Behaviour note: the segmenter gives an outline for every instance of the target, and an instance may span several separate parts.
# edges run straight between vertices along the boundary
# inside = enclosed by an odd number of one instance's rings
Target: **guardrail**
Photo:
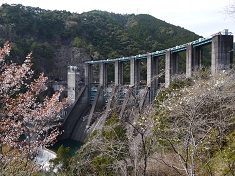
[[[160,56],[164,56],[166,53],[166,51],[171,51],[172,53],[177,52],[185,51],[187,47],[187,45],[193,45],[193,47],[202,46],[208,44],[212,42],[212,37],[218,35],[232,35],[232,32],[229,32],[228,29],[226,29],[222,31],[214,34],[208,37],[203,38],[199,38],[199,39],[188,43],[177,46],[163,50],[157,51],[150,53],[151,55],[156,57]],[[116,61],[125,62],[129,61],[133,58],[138,59],[145,59],[147,58],[147,54],[139,54],[135,56],[134,56],[111,59],[102,60],[90,61],[85,62],[85,63],[90,64],[98,64],[103,62],[104,63],[111,63]]]

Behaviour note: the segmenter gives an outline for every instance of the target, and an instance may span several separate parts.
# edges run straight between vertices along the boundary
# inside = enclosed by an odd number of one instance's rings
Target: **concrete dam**
[[[151,52],[144,54],[138,54],[135,56],[123,57],[119,58],[93,61],[87,61],[85,64],[85,86],[78,91],[78,81],[79,73],[76,66],[69,66],[68,71],[68,96],[72,99],[72,104],[68,111],[62,126],[63,133],[60,138],[64,140],[68,138],[79,141],[83,141],[91,131],[105,123],[108,116],[109,109],[114,105],[113,100],[118,98],[118,102],[120,107],[119,116],[122,117],[131,99],[132,93],[140,96],[138,105],[140,110],[146,105],[153,101],[159,89],[160,66],[160,59],[163,59],[164,65],[164,87],[168,87],[175,75],[179,74],[179,66],[180,56],[185,53],[186,62],[185,74],[187,78],[192,77],[194,72],[195,72],[202,67],[203,59],[203,48],[206,46],[211,46],[210,59],[211,57],[211,73],[215,74],[222,70],[227,70],[231,68],[233,60],[233,34],[226,29],[224,31],[214,34],[209,37],[203,38],[184,44],[163,50]],[[145,62],[147,67],[146,74],[146,80],[145,85],[142,84],[140,78],[140,68],[142,62]],[[114,65],[114,81],[110,85],[108,81],[108,65]],[[124,84],[124,64],[129,64],[130,71],[128,76],[130,80],[128,85]],[[93,79],[93,71],[94,67],[99,68],[99,81],[94,84]],[[95,114],[100,111],[99,118]]]

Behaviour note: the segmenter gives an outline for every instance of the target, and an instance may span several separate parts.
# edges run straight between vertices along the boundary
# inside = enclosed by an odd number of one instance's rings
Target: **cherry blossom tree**
[[[66,99],[60,101],[61,90],[55,93],[50,97],[46,97],[42,98],[42,93],[47,90],[46,81],[49,79],[42,73],[38,78],[34,79],[34,72],[32,69],[31,53],[27,56],[25,61],[21,65],[13,62],[9,63],[6,62],[6,58],[10,53],[11,48],[10,43],[7,42],[2,49],[0,48],[0,150],[2,146],[9,146],[13,148],[30,160],[34,158],[37,151],[38,147],[52,144],[55,140],[59,133],[59,127],[61,119],[61,113],[67,103]],[[4,157],[0,151],[0,156],[3,160]]]

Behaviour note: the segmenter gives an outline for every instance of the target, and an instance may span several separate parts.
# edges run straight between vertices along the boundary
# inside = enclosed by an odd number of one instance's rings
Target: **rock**
[[[83,48],[79,48],[66,46],[61,46],[61,47],[56,49],[55,52],[54,62],[52,70],[52,77],[53,77],[59,80],[63,80],[67,81],[67,67],[70,66],[77,66],[81,74],[81,79],[83,82],[84,78],[84,62],[92,59],[87,52],[87,50]]]

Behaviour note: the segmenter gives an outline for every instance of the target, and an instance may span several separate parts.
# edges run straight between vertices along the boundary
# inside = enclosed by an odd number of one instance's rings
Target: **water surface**
[[[70,147],[73,155],[74,155],[79,148],[83,145],[83,143],[75,140],[69,139],[66,139],[59,141],[52,146],[47,149],[49,149],[55,152],[57,152],[59,147],[62,145],[65,147]]]

